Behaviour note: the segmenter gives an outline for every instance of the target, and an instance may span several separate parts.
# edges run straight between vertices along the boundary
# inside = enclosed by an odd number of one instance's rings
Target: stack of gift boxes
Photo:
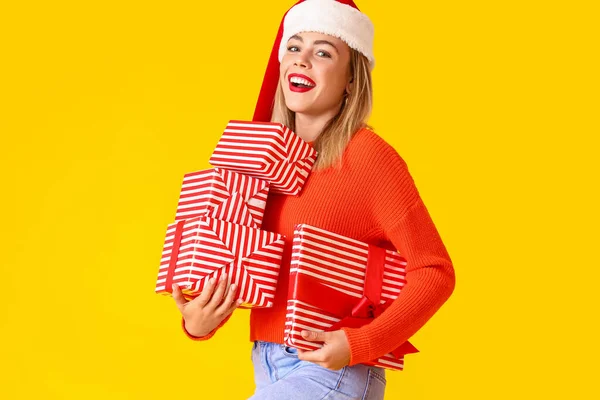
[[[242,308],[272,307],[277,283],[280,279],[289,279],[285,333],[285,345],[306,350],[319,349],[320,344],[303,340],[301,330],[331,331],[346,327],[360,327],[379,315],[397,298],[405,283],[406,260],[397,252],[383,249],[315,227],[300,223],[295,227],[290,274],[285,277],[279,275],[285,237],[277,233],[260,230],[269,193],[299,196],[318,155],[311,146],[282,124],[268,122],[230,121],[208,162],[215,168],[185,174],[174,222],[168,225],[155,291],[170,296],[172,283],[178,284],[188,301],[198,296],[211,278],[219,279],[222,274],[227,273],[228,286],[235,283],[239,288],[239,297],[243,299]],[[407,341],[392,352],[367,364],[402,371],[404,354],[419,352]]]

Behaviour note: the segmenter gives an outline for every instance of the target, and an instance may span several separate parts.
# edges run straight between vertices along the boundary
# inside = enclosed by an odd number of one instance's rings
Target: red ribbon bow
[[[293,284],[290,288],[293,299],[298,299],[337,317],[342,319],[330,327],[327,331],[334,331],[343,327],[358,328],[367,324],[380,315],[391,305],[390,300],[381,304],[381,292],[385,262],[386,250],[369,244],[368,259],[365,274],[365,284],[362,298],[356,303],[356,298],[326,285],[323,281],[303,273],[294,273]],[[406,354],[420,352],[410,342],[406,341],[390,353],[395,357],[399,358]]]

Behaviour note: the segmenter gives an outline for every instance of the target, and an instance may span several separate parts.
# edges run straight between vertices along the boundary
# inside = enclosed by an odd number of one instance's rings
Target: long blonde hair
[[[351,48],[350,67],[350,72],[353,79],[353,88],[351,93],[346,95],[339,112],[327,123],[313,145],[318,154],[317,160],[313,168],[315,170],[327,168],[336,164],[340,167],[343,153],[347,145],[357,131],[364,127],[371,128],[365,123],[371,112],[373,100],[371,74],[368,59],[359,52]],[[289,109],[286,105],[281,82],[279,82],[275,97],[272,121],[281,123],[295,131],[295,113]]]

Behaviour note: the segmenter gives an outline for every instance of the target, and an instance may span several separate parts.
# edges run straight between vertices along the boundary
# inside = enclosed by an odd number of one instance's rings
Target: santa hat
[[[352,0],[300,0],[284,14],[268,63],[263,82],[255,110],[253,121],[267,122],[271,120],[274,100],[279,81],[279,65],[286,51],[287,42],[292,36],[301,32],[317,32],[337,37],[344,41],[350,47],[362,53],[369,60],[370,68],[374,67],[373,45],[374,29],[373,25],[369,18],[361,12]]]

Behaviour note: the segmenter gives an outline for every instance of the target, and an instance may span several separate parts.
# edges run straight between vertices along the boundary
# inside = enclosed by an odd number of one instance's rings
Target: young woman
[[[281,276],[285,277],[289,270],[294,224],[305,223],[378,246],[397,250],[407,259],[406,284],[399,296],[386,311],[370,323],[360,328],[344,328],[334,332],[303,333],[306,340],[325,343],[323,347],[315,351],[301,351],[283,345],[288,285],[286,278],[279,281],[273,309],[252,309],[250,332],[256,387],[253,400],[276,399],[383,399],[386,382],[384,369],[361,364],[386,354],[406,341],[432,317],[453,292],[455,279],[452,262],[416,187],[406,164],[396,151],[366,125],[372,103],[371,71],[374,65],[372,46],[373,27],[368,17],[359,11],[352,1],[308,0],[299,2],[286,13],[276,40],[254,116],[255,121],[278,121],[289,127],[318,151],[318,160],[300,196],[270,195],[261,229],[285,234],[288,238],[282,264]],[[226,282],[214,282],[196,299],[186,302],[178,288],[173,287],[173,296],[183,316],[182,322],[185,333],[194,340],[207,340],[227,321],[237,306],[235,285],[225,294]]]

